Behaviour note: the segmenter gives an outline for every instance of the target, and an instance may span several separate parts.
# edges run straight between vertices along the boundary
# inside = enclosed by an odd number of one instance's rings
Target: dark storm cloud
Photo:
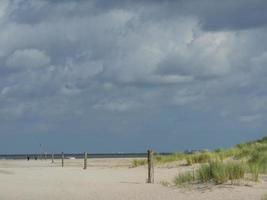
[[[143,17],[149,19],[153,20],[163,19],[174,18],[178,16],[186,16],[184,17],[193,16],[198,18],[200,23],[204,29],[211,30],[238,30],[261,27],[265,27],[267,24],[267,16],[266,12],[267,8],[267,4],[265,0],[238,0],[234,1],[230,0],[221,1],[205,0],[184,0],[174,1],[170,0],[162,1],[125,1],[116,0],[112,1],[96,1],[95,3],[96,7],[103,9],[121,8],[126,9],[145,7],[146,12],[143,13]],[[157,8],[152,10],[151,8]]]
[[[54,18],[68,17],[98,15],[113,9],[117,9],[130,10],[135,12],[141,10],[143,11],[140,16],[144,20],[164,20],[181,16],[187,17],[190,16],[198,18],[203,29],[210,30],[241,30],[260,27],[265,27],[267,23],[267,13],[266,15],[267,4],[265,0],[239,0],[235,1],[229,0],[222,1],[202,0],[199,1],[193,0],[184,1],[186,0],[173,1],[169,0],[163,1],[153,1],[149,0],[145,1],[131,1],[113,0],[107,1],[101,0],[83,1],[85,0],[73,1],[34,1],[28,0],[24,1],[14,0],[15,1],[10,1],[13,6],[9,14],[11,19],[17,22],[26,23],[37,23],[43,20],[54,20]]]
[[[198,16],[202,25],[204,29],[211,30],[241,30],[260,27],[265,27],[267,24],[267,15],[266,11],[267,7],[267,2],[263,0],[241,0],[233,1],[229,0],[223,1],[213,1],[206,0],[202,1],[190,1],[189,6],[185,5],[187,11],[187,9]]]

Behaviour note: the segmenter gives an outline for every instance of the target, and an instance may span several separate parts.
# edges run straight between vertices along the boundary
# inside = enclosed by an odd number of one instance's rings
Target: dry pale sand
[[[58,160],[53,165],[49,160],[37,161],[0,160],[0,200],[56,200],[82,200],[86,199],[95,200],[113,200],[126,199],[147,200],[151,199],[155,200],[159,199],[170,200],[174,199],[189,200],[219,200],[223,199],[228,200],[249,200],[256,199],[260,200],[263,195],[267,193],[267,180],[263,179],[260,183],[248,186],[243,185],[239,186],[226,185],[218,186],[205,186],[201,185],[190,188],[177,188],[173,186],[169,187],[163,186],[160,182],[165,181],[171,182],[176,174],[180,171],[187,170],[187,167],[165,167],[163,166],[155,168],[155,184],[146,184],[147,167],[129,168],[130,163],[130,159],[88,159],[88,170],[82,170],[83,160],[66,160],[64,169],[60,167],[60,161]]]

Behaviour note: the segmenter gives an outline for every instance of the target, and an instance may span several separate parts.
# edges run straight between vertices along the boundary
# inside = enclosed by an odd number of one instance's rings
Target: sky
[[[149,147],[159,152],[178,151],[193,149],[206,149],[225,148],[243,142],[264,137],[267,130],[267,4],[266,0],[161,0],[40,0],[0,0],[0,153],[71,152],[82,152],[87,151],[92,153],[117,152],[145,152]]]

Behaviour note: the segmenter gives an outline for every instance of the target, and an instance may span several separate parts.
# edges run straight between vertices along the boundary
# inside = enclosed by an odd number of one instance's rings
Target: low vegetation
[[[183,164],[189,165],[200,164],[196,171],[187,172],[180,174],[176,177],[174,181],[175,185],[181,185],[195,183],[203,183],[212,182],[216,184],[222,184],[228,182],[234,184],[245,177],[245,173],[250,176],[250,180],[258,182],[261,174],[267,174],[267,137],[262,138],[262,139],[250,142],[239,144],[231,148],[227,149],[217,149],[213,151],[206,151],[198,152],[190,154],[184,153],[177,153],[169,155],[156,155],[154,161],[155,159],[155,164],[163,164],[176,161],[182,161]],[[147,163],[146,159],[137,159],[132,161],[132,166],[135,167],[142,165],[146,165]]]
[[[207,164],[204,164],[199,167],[196,171],[190,171],[180,174],[175,178],[174,182],[177,186],[186,184],[190,183],[202,183],[213,182],[216,184],[221,184],[225,183],[229,181],[232,183],[230,184],[235,184],[238,180],[243,179],[245,175],[245,168],[243,163],[239,162],[229,162],[225,163],[221,161],[212,161]]]
[[[175,185],[185,185],[189,184],[194,183],[195,179],[195,177],[194,172],[193,174],[190,170],[189,172],[182,173],[177,176],[174,181]]]
[[[177,185],[182,185],[186,183],[192,183],[192,179],[194,183],[203,183],[212,182],[216,184],[222,184],[228,182],[235,183],[239,180],[244,178],[246,174],[250,175],[250,180],[255,181],[255,182],[259,181],[260,174],[267,174],[267,137],[263,138],[263,139],[251,142],[236,145],[235,147],[226,150],[220,149],[210,152],[206,152],[189,155],[186,158],[187,164],[190,165],[197,163],[202,163],[198,169],[194,172],[187,172],[183,174],[180,174],[175,178],[174,183]],[[193,176],[193,178],[189,177]]]
[[[134,159],[133,161],[132,159],[131,167],[135,167],[142,166],[147,164],[147,160],[145,159]]]
[[[192,165],[198,163],[207,163],[211,161],[220,160],[222,161],[228,158],[231,158],[237,160],[249,160],[252,162],[266,163],[267,159],[267,137],[264,137],[263,139],[250,142],[244,143],[239,144],[234,147],[228,149],[224,149],[220,148],[213,151],[207,151],[198,152],[190,154],[186,153],[176,153],[169,155],[156,155],[155,160],[156,164],[160,164],[165,163],[185,160],[187,165]],[[135,159],[132,164],[137,166],[146,164],[145,159]],[[266,169],[261,169],[264,170]]]
[[[167,163],[171,162],[184,160],[186,157],[187,156],[183,153],[173,153],[175,154],[165,155],[156,155],[155,158],[156,163],[161,164]]]
[[[177,161],[185,160],[186,156],[186,154],[182,153],[172,153],[174,154],[166,155],[155,155],[154,160],[155,164],[161,164]],[[147,160],[145,159],[134,159],[133,161],[132,159],[131,167],[136,167],[140,166],[145,165],[147,164]]]
[[[203,153],[198,153],[190,155],[187,155],[186,158],[187,165],[191,165],[197,163],[206,163],[214,159],[215,158],[213,153],[211,152],[201,152]]]
[[[262,200],[267,200],[267,194],[266,194],[262,196],[261,199]]]

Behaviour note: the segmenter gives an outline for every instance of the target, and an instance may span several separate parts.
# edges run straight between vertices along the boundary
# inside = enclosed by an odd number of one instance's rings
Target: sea
[[[13,160],[22,159],[36,159],[34,160],[41,159],[52,159],[52,156],[54,156],[54,159],[58,159],[62,158],[62,153],[58,154],[54,154],[54,155],[46,153],[40,154],[41,153],[37,154],[0,154],[0,160],[10,160],[15,159]],[[93,154],[87,153],[87,157],[90,158],[143,158],[147,157],[147,153],[95,153]],[[63,154],[65,159],[79,159],[84,158],[84,153],[65,153]],[[154,153],[157,155],[168,155],[173,154],[170,152],[164,152],[160,153]]]

